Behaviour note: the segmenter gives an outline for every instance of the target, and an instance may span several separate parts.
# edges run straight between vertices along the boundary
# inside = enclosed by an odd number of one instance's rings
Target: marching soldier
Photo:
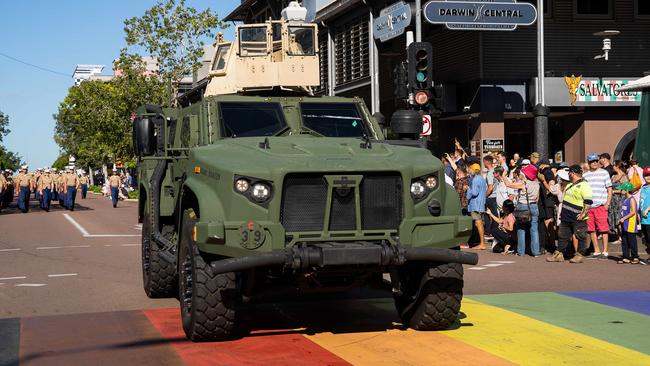
[[[87,191],[88,187],[89,179],[85,171],[82,171],[82,175],[79,179],[81,186],[81,197],[82,199],[86,199]]]
[[[56,183],[58,178],[57,168],[51,168],[51,176],[53,180],[54,184],[51,194],[51,199],[55,201],[58,200],[58,191]]]
[[[54,189],[54,180],[50,173],[50,169],[46,168],[43,175],[40,178],[38,185],[38,190],[40,193],[42,201],[42,208],[49,213],[51,197],[51,193]]]
[[[109,183],[111,191],[111,194],[113,206],[116,209],[117,205],[119,194],[119,188],[121,183],[121,179],[117,173],[117,169],[112,169],[113,174],[109,178]]]
[[[42,203],[40,195],[38,188],[39,180],[41,176],[41,169],[39,168],[38,167],[32,176],[35,186],[32,188],[34,193],[34,197],[39,203],[40,208],[42,208]]]
[[[65,207],[66,202],[65,198],[64,185],[63,179],[64,181],[63,170],[61,170],[56,180],[56,187],[57,187],[59,203],[61,207]]]
[[[7,181],[4,175],[4,171],[0,171],[0,209],[1,211],[4,201],[4,197],[5,193],[7,190]]]
[[[80,186],[80,182],[78,176],[74,172],[72,167],[68,167],[67,172],[64,176],[64,181],[66,192],[66,206],[70,211],[74,211],[74,207],[76,196],[77,190]]]
[[[32,179],[28,173],[28,167],[25,165],[21,166],[19,175],[15,178],[14,182],[15,186],[16,194],[18,194],[18,207],[23,213],[27,213],[29,209],[29,205],[30,193],[34,185]]]

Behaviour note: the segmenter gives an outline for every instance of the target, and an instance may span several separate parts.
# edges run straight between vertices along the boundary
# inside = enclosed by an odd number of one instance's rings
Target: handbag
[[[527,208],[522,209],[518,209],[519,205],[517,205],[517,207],[513,213],[514,216],[517,224],[526,224],[531,222],[532,218],[530,207],[529,199],[528,199],[526,183],[524,182],[526,198],[527,200]]]

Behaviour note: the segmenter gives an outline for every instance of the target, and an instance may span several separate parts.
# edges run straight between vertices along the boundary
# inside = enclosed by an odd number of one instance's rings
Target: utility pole
[[[415,26],[416,30],[415,41],[417,42],[421,42],[422,40],[422,25],[421,20],[422,18],[421,13],[422,11],[421,0],[415,0]]]
[[[537,37],[538,75],[538,79],[536,95],[536,104],[533,109],[534,123],[534,148],[540,155],[543,160],[549,158],[548,135],[548,121],[549,109],[545,106],[544,85],[544,80],[545,76],[544,69],[544,14],[543,1],[538,1]]]

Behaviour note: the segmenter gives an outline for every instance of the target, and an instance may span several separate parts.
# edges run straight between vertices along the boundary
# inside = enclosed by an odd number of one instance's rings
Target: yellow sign
[[[577,95],[578,87],[580,84],[582,77],[581,75],[576,77],[572,74],[571,77],[565,76],[564,78],[571,97],[571,105],[574,106],[577,99]]]

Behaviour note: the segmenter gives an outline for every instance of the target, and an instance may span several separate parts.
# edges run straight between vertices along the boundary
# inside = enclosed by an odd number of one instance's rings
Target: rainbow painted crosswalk
[[[0,320],[0,365],[13,357],[21,365],[77,364],[82,363],[127,365],[144,363],[202,365],[489,365],[650,365],[650,291],[632,292],[527,293],[466,296],[463,301],[459,321],[452,329],[439,332],[419,332],[403,328],[395,313],[391,299],[338,300],[260,306],[244,320],[250,330],[237,340],[218,343],[192,343],[185,340],[177,309],[164,309]]]

